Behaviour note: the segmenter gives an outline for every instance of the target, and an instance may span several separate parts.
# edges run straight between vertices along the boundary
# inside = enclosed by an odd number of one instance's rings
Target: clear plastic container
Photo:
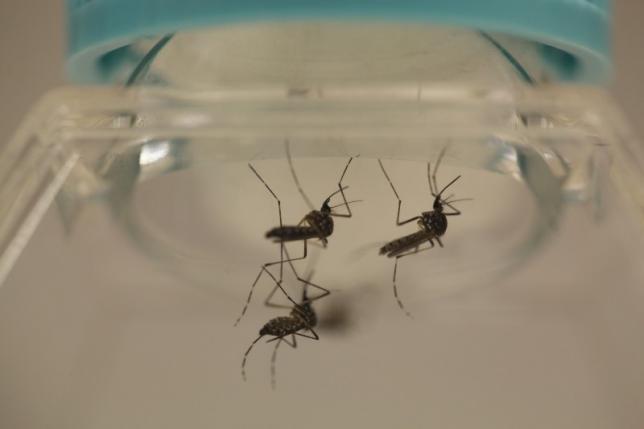
[[[318,22],[241,25],[179,34],[130,47],[137,72],[121,76],[130,88],[98,87],[64,88],[47,95],[33,111],[0,158],[0,380],[0,422],[3,427],[260,427],[305,426],[406,427],[639,428],[644,421],[644,349],[643,236],[642,225],[644,155],[606,93],[598,88],[557,84],[559,77],[531,42],[505,36],[442,27]],[[285,157],[287,140],[300,183],[317,208],[334,189],[349,156],[356,156],[344,180],[354,217],[337,220],[326,250],[310,245],[308,259],[297,263],[297,272],[332,290],[331,296],[315,303],[321,341],[300,339],[296,350],[281,346],[276,364],[277,389],[271,393],[271,344],[258,343],[248,359],[246,383],[240,377],[242,354],[269,318],[289,313],[261,305],[272,285],[267,277],[258,284],[248,312],[237,327],[233,326],[262,263],[279,259],[279,246],[264,238],[264,232],[280,223],[275,201],[246,165],[251,162],[281,200],[285,224],[296,224],[309,209],[298,192]],[[445,148],[445,158],[437,174],[440,187],[459,175],[463,177],[450,188],[463,215],[450,218],[443,247],[399,260],[397,286],[413,321],[400,312],[392,292],[393,260],[377,253],[383,243],[417,230],[415,224],[395,226],[397,202],[376,161],[381,158],[402,199],[404,218],[432,209],[426,167]],[[302,287],[285,268],[284,287],[296,297]],[[287,249],[296,255],[302,245],[293,243]]]

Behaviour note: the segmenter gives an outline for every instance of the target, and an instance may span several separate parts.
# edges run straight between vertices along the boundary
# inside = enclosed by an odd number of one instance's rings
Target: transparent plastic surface
[[[71,88],[52,93],[37,106],[0,159],[0,276],[0,422],[6,427],[282,427],[299,426],[416,427],[639,428],[644,420],[644,345],[640,328],[644,321],[642,208],[644,204],[642,148],[631,137],[605,92],[587,88],[531,87],[511,73],[497,84],[425,83],[399,78],[384,82],[337,79],[318,84],[213,85],[201,93],[177,84],[124,89]],[[246,383],[240,376],[241,357],[263,324],[272,317],[289,313],[261,305],[272,286],[267,277],[258,284],[248,312],[237,327],[233,326],[262,263],[279,259],[279,246],[263,238],[266,231],[280,222],[275,201],[247,166],[250,161],[280,198],[285,223],[296,224],[309,209],[298,192],[285,157],[287,139],[300,183],[317,207],[334,189],[349,156],[356,156],[344,180],[354,217],[338,219],[326,250],[310,245],[308,259],[296,264],[299,273],[332,290],[331,296],[317,302],[320,340],[299,339],[297,349],[281,346],[276,363],[277,389],[270,391],[272,344],[258,343],[248,359]],[[450,218],[442,247],[399,260],[397,286],[413,320],[399,310],[392,292],[393,260],[377,253],[382,243],[417,230],[415,224],[395,226],[397,202],[377,163],[381,158],[403,201],[403,218],[432,208],[426,168],[445,149],[445,157],[438,173],[439,185],[463,175],[451,188],[463,215]],[[286,268],[284,287],[296,297],[301,287]],[[161,56],[146,76],[168,75]],[[292,244],[288,251],[298,255],[302,244]]]
[[[519,38],[464,29],[414,24],[403,25],[392,23],[362,23],[322,22],[263,23],[216,28],[212,30],[175,34],[155,56],[151,69],[146,71],[144,82],[194,90],[211,90],[215,88],[238,88],[245,89],[270,86],[286,86],[295,91],[312,90],[321,91],[328,85],[347,84],[361,85],[412,82],[418,85],[454,82],[483,86],[512,85],[556,80],[556,76],[543,61],[539,51],[544,47]],[[143,58],[150,53],[159,38],[152,38],[127,47],[132,66],[140,65]],[[131,69],[120,67],[120,81],[126,82],[131,76]]]

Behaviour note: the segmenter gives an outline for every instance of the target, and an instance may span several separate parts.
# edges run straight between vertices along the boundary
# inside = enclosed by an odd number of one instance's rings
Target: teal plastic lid
[[[611,74],[610,43],[610,0],[169,0],[67,0],[69,40],[67,66],[70,79],[80,83],[105,83],[110,81],[115,66],[126,61],[127,49],[122,49],[143,37],[160,36],[185,30],[232,23],[317,19],[329,19],[349,21],[373,21],[422,22],[449,25],[517,36],[541,44],[544,61],[553,67],[562,79],[582,82],[599,83],[607,81]]]

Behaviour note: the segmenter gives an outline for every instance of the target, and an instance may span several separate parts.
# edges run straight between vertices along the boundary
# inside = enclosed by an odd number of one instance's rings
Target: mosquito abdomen
[[[433,236],[426,231],[418,231],[418,232],[410,234],[394,240],[384,245],[380,250],[379,254],[387,254],[388,257],[394,257],[408,250],[415,248],[428,241]]]
[[[317,238],[319,234],[313,227],[307,226],[284,226],[274,228],[268,231],[265,236],[270,239],[272,238],[276,242],[284,242],[306,240],[306,239]]]
[[[270,335],[280,337],[291,334],[307,327],[300,318],[282,316],[272,319],[263,326],[259,333],[261,336]]]

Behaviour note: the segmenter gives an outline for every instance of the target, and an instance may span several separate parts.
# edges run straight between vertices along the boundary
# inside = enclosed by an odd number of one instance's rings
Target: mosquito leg
[[[246,375],[245,368],[247,360],[247,358],[254,345],[264,336],[260,335],[253,341],[246,351],[243,356],[241,367],[241,372],[242,378],[245,382],[246,380]]]
[[[333,215],[337,217],[341,217],[350,218],[352,217],[352,213],[350,207],[345,195],[343,186],[342,185],[342,181],[354,157],[350,157],[345,167],[338,183],[338,188],[343,200],[341,206],[345,206],[347,210],[347,213],[334,213]]]
[[[349,206],[349,205],[354,203],[363,202],[363,200],[356,200],[346,201],[345,197],[345,202],[332,206],[329,207],[332,209],[336,209],[337,207],[346,206],[344,205]],[[340,213],[332,212],[331,211],[330,216],[337,217],[346,217],[344,218],[352,217],[352,214],[344,214]]]
[[[280,340],[276,342],[271,358],[271,386],[272,390],[276,390],[276,364],[277,352],[279,347],[282,342],[282,341],[281,337]]]
[[[277,196],[267,183],[257,171],[252,164],[249,163],[248,165],[251,170],[259,180],[263,183],[266,188],[276,201],[278,206],[279,222],[280,228],[283,228],[283,219],[281,207],[281,202]],[[283,278],[283,269],[284,249],[284,245],[283,241],[280,245],[280,283]]]
[[[252,284],[245,304],[240,315],[239,315],[234,324],[234,326],[237,326],[245,314],[252,298],[252,295],[255,287],[262,275],[266,269],[266,267],[262,266],[256,278]]]
[[[286,336],[284,337],[280,337],[280,340],[276,344],[274,348],[273,353],[271,357],[271,386],[274,391],[276,388],[276,364],[277,352],[279,345],[283,342],[294,348],[298,347],[297,346],[295,335],[291,335],[292,339],[292,343],[289,343]]]
[[[453,210],[455,211],[453,212],[444,212],[442,213],[446,216],[457,216],[461,214],[461,211],[457,209],[450,204],[450,202],[445,202],[444,200],[443,204],[446,205]]]
[[[315,340],[319,340],[319,338],[318,334],[314,331],[312,327],[308,327],[307,330],[308,330],[314,335],[312,336],[311,336],[304,334],[300,332],[295,332],[294,335],[300,336],[306,338],[312,339]]]
[[[342,188],[342,182],[347,171],[349,166],[354,158],[355,157],[350,157],[345,167],[338,183],[338,186],[341,190]],[[360,155],[356,155],[357,158]]]
[[[276,284],[271,291],[264,301],[264,305],[268,307],[275,308],[291,309],[292,307],[291,305],[279,304],[271,302],[271,300],[273,297],[275,293],[279,288],[277,284]]]
[[[268,302],[275,292],[277,288],[281,289],[284,291],[280,285],[281,285],[283,277],[283,263],[286,262],[290,264],[293,268],[292,262],[305,259],[308,253],[307,246],[308,240],[303,240],[303,255],[299,257],[291,259],[288,253],[286,248],[282,242],[283,251],[287,256],[286,260],[277,261],[264,264],[263,268],[266,269],[273,265],[280,264],[280,280],[278,281],[274,278],[272,279],[276,281],[276,285],[265,301],[265,305],[272,307],[279,306],[270,304]],[[251,288],[251,294],[254,287],[253,285]],[[293,302],[293,301],[289,296],[289,300]],[[269,275],[273,276],[269,272]],[[290,308],[289,306],[284,308]],[[250,300],[250,293],[249,298]]]
[[[277,288],[279,288],[281,291],[292,304],[296,306],[298,305],[284,289],[281,282],[276,279],[275,277],[269,270],[265,269],[264,271],[268,274],[275,283]]]
[[[266,265],[263,265],[260,270],[260,271],[255,280],[251,286],[248,297],[240,315],[234,324],[236,327],[245,314],[249,305],[251,301],[254,289],[257,284],[263,273],[267,273],[272,279],[275,283],[277,288],[281,290],[290,302],[291,301],[294,305],[298,305],[283,288],[280,281],[269,271]]]
[[[313,298],[306,298],[305,302],[309,302],[309,303],[322,298],[330,294],[330,290],[329,290],[310,281],[301,277],[300,277],[291,261],[289,260],[289,264],[293,273],[298,280],[304,284],[305,289],[304,294],[306,294],[306,286],[310,286],[319,290],[322,291],[319,295]],[[288,251],[287,256],[288,258]]]
[[[268,267],[279,264],[296,261],[306,259],[306,258],[308,254],[308,243],[307,245],[308,240],[303,240],[303,255],[292,259],[288,256],[288,253],[286,247],[284,246],[283,252],[287,255],[287,259],[283,259],[279,261],[270,262],[265,264],[264,263],[264,267]],[[282,277],[280,277],[280,280],[282,280]],[[280,244],[284,245],[284,243]]]
[[[289,140],[285,140],[285,148],[288,162],[291,174],[299,192],[305,202],[308,206],[310,210],[314,210],[314,206],[309,198],[305,193],[300,183],[295,171],[291,156],[290,149],[290,144]]]
[[[432,244],[428,247],[422,248],[417,247],[412,251],[396,256],[393,274],[393,286],[394,296],[400,308],[408,317],[413,319],[412,314],[408,311],[406,309],[399,296],[398,291],[396,279],[397,277],[397,270],[398,262],[401,258],[419,253],[430,249],[435,246],[430,238],[429,243]]]
[[[266,343],[270,343],[282,339],[288,335],[299,336],[315,340],[319,340],[319,335],[311,328],[313,327],[308,327],[306,328],[302,328],[310,331],[313,335],[313,336],[302,334],[304,333],[298,332],[294,332],[285,334],[285,335],[272,338],[266,341]]]
[[[295,349],[296,347],[297,349],[297,343],[296,339],[295,334],[292,334],[291,337],[292,339],[290,344],[286,338],[286,335],[284,338],[283,336],[283,341],[291,347]]]
[[[392,190],[398,202],[397,212],[396,225],[400,226],[422,218],[420,216],[416,216],[406,220],[400,222],[400,218],[401,206],[402,202],[388,174],[387,173],[381,160],[379,159],[378,161],[382,171]]]
[[[399,257],[396,257],[395,262],[393,274],[393,286],[394,296],[401,310],[405,312],[406,316],[413,319],[413,317],[410,312],[406,310],[403,303],[398,294],[397,284],[396,281],[397,273],[397,269]]]
[[[289,309],[293,307],[279,304],[272,303],[271,300],[277,290],[280,289],[284,292],[291,302],[295,303],[294,302],[284,290],[281,286],[282,282],[275,279],[269,271],[269,273],[275,282],[276,283],[272,290],[264,301],[264,305],[269,307],[280,308],[285,308]],[[287,259],[283,261],[288,263],[295,274],[292,262],[304,259],[307,257],[307,240],[304,240],[304,249],[303,256],[296,258],[291,259],[285,246],[284,250],[287,258]],[[242,314],[238,320],[235,325],[236,325],[244,314],[247,306],[252,295],[252,291],[254,287],[255,282],[251,288],[251,292],[245,308],[242,312]],[[273,263],[268,263],[263,266],[265,269],[272,265],[279,263],[280,262],[271,262]],[[260,277],[262,273],[260,270]],[[295,275],[297,276],[297,272]]]
[[[286,247],[282,243],[282,260],[267,263],[262,266],[255,280],[252,284],[245,304],[243,308],[242,312],[234,324],[235,327],[244,316],[251,301],[254,289],[262,275],[265,272],[272,278],[276,285],[275,287],[280,289],[293,304],[297,305],[293,299],[288,295],[281,285],[283,277],[283,266],[284,262],[288,262],[290,264],[295,261],[307,258],[307,240],[304,240],[303,249],[303,255],[300,257],[291,259],[287,252]],[[268,269],[270,267],[277,264],[280,264],[280,278],[278,281]],[[269,294],[269,298],[265,301],[265,305],[272,306],[266,303],[274,293],[275,289]],[[288,260],[283,259],[284,253],[286,253]]]
[[[305,302],[308,303],[318,300],[327,296],[332,292],[330,290],[302,278],[296,273],[296,278],[301,282],[308,286],[312,287],[321,291],[322,292],[318,295],[314,297],[307,297]]]

